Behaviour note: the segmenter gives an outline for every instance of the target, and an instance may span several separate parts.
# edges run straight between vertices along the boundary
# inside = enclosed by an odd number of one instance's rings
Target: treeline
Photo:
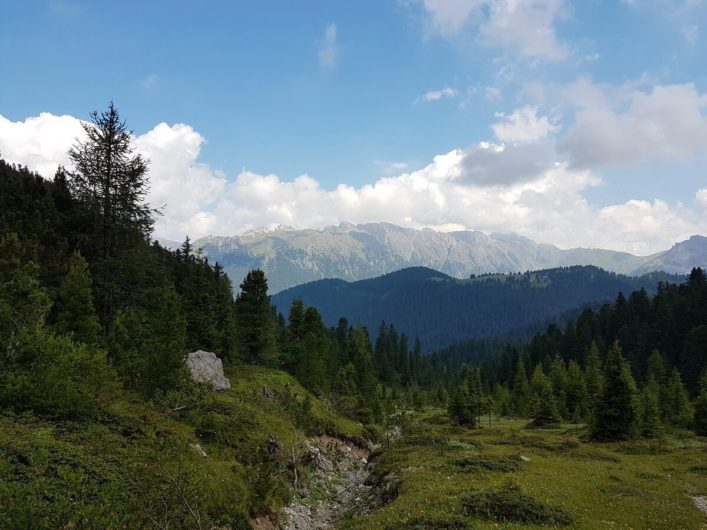
[[[665,428],[690,428],[701,434],[707,434],[707,283],[703,269],[694,268],[685,284],[659,283],[656,296],[650,298],[644,290],[634,291],[628,298],[620,293],[613,304],[605,304],[599,310],[585,309],[576,321],[569,321],[563,331],[556,325],[549,326],[546,332],[538,334],[524,347],[508,345],[499,355],[476,366],[465,367],[462,378],[450,401],[449,412],[458,422],[477,425],[485,413],[530,417],[537,426],[552,424],[561,420],[589,423],[594,436],[599,439],[620,439],[640,435],[651,438],[659,436]]]
[[[366,328],[350,326],[344,318],[333,328],[326,328],[318,311],[296,300],[286,317],[275,312],[267,292],[267,280],[261,270],[252,271],[243,281],[234,300],[231,282],[218,263],[211,264],[188,239],[174,253],[151,241],[153,223],[160,212],[146,204],[148,161],[132,152],[130,132],[112,103],[104,113],[94,113],[84,127],[86,135],[70,152],[71,169],[59,168],[52,181],[0,160],[0,407],[78,418],[96,413],[123,388],[147,399],[172,399],[190,389],[184,366],[185,353],[198,349],[214,351],[227,363],[260,363],[290,371],[312,392],[329,396],[361,421],[381,420],[383,410],[393,400],[424,401],[438,395],[432,360],[422,356],[419,341],[412,344],[391,326],[383,326],[374,345]]]

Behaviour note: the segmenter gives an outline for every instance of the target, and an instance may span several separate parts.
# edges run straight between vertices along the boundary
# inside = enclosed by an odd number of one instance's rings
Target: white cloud
[[[443,34],[450,35],[457,33],[468,21],[476,11],[486,4],[486,0],[423,0],[424,9],[429,13],[433,27],[435,30]]]
[[[67,152],[73,144],[75,139],[83,134],[81,123],[78,119],[68,115],[56,116],[49,113],[42,113],[38,116],[30,117],[23,121],[13,122],[0,115],[0,155],[8,162],[26,165],[32,169],[49,178],[53,176],[58,165],[68,165],[69,161]]]
[[[690,45],[695,45],[699,40],[699,27],[695,25],[686,25],[681,28],[681,33],[685,41]]]
[[[614,90],[610,88],[594,85],[585,80],[580,80],[568,89],[569,101],[578,108],[567,135],[560,143],[561,150],[566,153],[574,164],[586,167],[593,167],[609,163],[632,163],[658,159],[681,160],[707,147],[707,117],[704,112],[707,105],[707,94],[699,94],[694,84],[674,85],[655,85],[649,91],[637,90],[630,85]]]
[[[277,176],[243,171],[232,180],[198,160],[205,139],[187,124],[161,124],[135,138],[136,149],[150,159],[151,188],[149,199],[154,206],[165,204],[165,215],[157,220],[156,234],[178,241],[187,233],[194,237],[212,234],[230,235],[261,226],[291,225],[297,227],[319,227],[344,221],[360,222],[385,221],[418,228],[425,226],[444,230],[465,228],[489,231],[515,231],[539,241],[550,242],[564,247],[589,246],[648,253],[663,249],[693,233],[707,232],[707,216],[682,205],[672,206],[662,201],[631,201],[599,208],[589,205],[583,194],[588,188],[600,184],[600,178],[590,170],[574,168],[554,160],[552,146],[545,141],[504,145],[485,143],[437,156],[423,169],[383,178],[358,188],[343,184],[328,190],[307,174],[286,182]],[[4,158],[25,164],[51,177],[57,164],[67,162],[64,153],[80,130],[79,119],[44,114],[16,123],[0,117],[0,143]],[[707,206],[707,189],[696,193],[696,205]]]
[[[494,0],[489,5],[489,19],[481,26],[479,35],[482,41],[492,47],[510,49],[525,57],[530,57],[552,61],[557,61],[565,59],[569,53],[566,45],[558,41],[554,27],[555,22],[562,15],[564,7],[564,0]]]
[[[420,101],[427,102],[438,101],[447,98],[452,99],[458,97],[458,92],[455,88],[446,87],[445,88],[438,90],[429,91],[415,99],[415,103]]]
[[[403,172],[405,170],[409,167],[409,164],[405,162],[390,162],[379,160],[374,161],[374,163],[384,174],[391,174]]]
[[[509,50],[521,56],[551,61],[558,61],[566,58],[568,54],[568,47],[556,38],[555,24],[563,15],[565,8],[564,0],[423,0],[422,4],[430,19],[433,30],[448,37],[458,33],[466,26],[473,26],[478,33],[479,41],[488,47]]]
[[[339,49],[337,42],[337,26],[333,23],[326,26],[324,33],[318,52],[318,59],[321,67],[330,70],[335,69],[338,63]]]
[[[538,108],[533,106],[525,106],[515,110],[512,114],[496,113],[496,117],[501,119],[501,121],[491,126],[494,133],[499,140],[503,142],[531,142],[544,139],[550,134],[556,132],[559,128],[546,116],[538,116]]]
[[[697,191],[695,195],[696,200],[700,206],[706,210],[707,210],[707,188],[702,188]]]

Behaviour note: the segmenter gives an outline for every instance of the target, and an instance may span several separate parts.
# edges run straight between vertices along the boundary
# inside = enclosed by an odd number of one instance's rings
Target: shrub
[[[529,496],[522,493],[517,485],[510,484],[500,489],[470,494],[463,499],[463,505],[467,515],[479,516],[496,521],[512,522],[516,523],[565,526],[571,524],[573,520],[570,514],[562,508],[549,506],[544,504]]]

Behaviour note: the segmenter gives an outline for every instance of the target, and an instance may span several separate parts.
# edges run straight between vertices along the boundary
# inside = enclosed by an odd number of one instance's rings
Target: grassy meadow
[[[567,425],[551,430],[525,430],[526,420],[497,420],[479,430],[453,426],[443,410],[433,409],[413,417],[404,429],[405,434],[392,448],[382,451],[376,464],[375,477],[389,489],[396,480],[397,498],[369,515],[355,517],[343,526],[348,529],[450,529],[459,528],[488,529],[495,528],[522,529],[556,527],[591,529],[707,529],[707,517],[694,506],[691,496],[707,495],[707,440],[688,433],[668,436],[660,442],[593,443],[587,440],[585,426]]]

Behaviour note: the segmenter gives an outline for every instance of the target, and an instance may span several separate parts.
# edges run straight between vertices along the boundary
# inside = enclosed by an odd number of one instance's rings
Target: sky
[[[134,133],[135,149],[150,159],[150,203],[163,209],[155,235],[180,241],[184,236],[233,235],[259,227],[319,228],[346,221],[355,223],[385,221],[416,228],[513,232],[562,247],[598,247],[649,255],[691,235],[707,233],[707,0],[439,0],[159,1],[6,0],[0,3],[0,157],[52,177],[58,165],[70,165],[65,153],[82,134],[81,121],[113,100]]]

